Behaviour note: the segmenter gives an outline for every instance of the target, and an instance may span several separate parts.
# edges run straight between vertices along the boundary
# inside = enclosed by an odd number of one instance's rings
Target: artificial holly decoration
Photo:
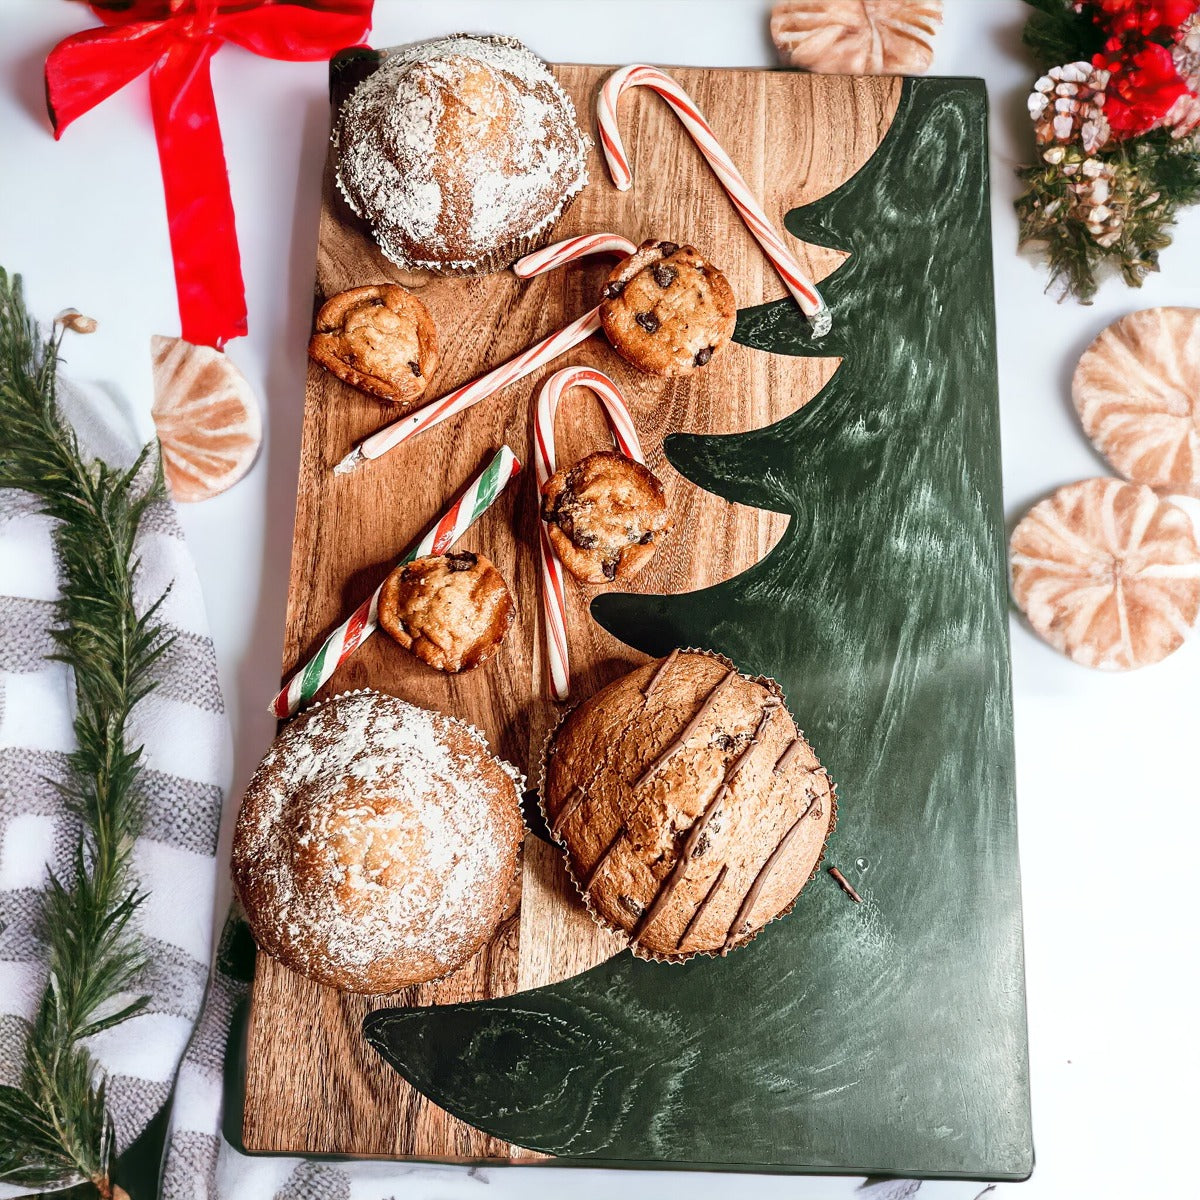
[[[1159,252],[1171,243],[1170,229],[1178,208],[1200,201],[1200,150],[1195,132],[1200,125],[1200,0],[1027,0],[1037,11],[1027,24],[1024,40],[1046,72],[1036,83],[1028,102],[1040,161],[1019,171],[1028,188],[1017,202],[1021,245],[1038,245],[1047,256],[1052,284],[1088,303],[1106,266],[1115,267],[1130,286],[1140,286],[1147,273],[1158,269]]]

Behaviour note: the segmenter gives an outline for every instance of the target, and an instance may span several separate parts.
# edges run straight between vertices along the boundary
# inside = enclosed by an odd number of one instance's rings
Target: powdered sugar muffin
[[[283,729],[257,770],[244,796],[235,831],[232,860],[234,885],[258,945],[293,971],[344,991],[385,994],[442,976],[469,960],[490,937],[504,912],[523,830],[519,805],[520,774],[490,753],[480,732],[467,724],[380,693],[365,691],[340,696],[303,714]]]
[[[587,182],[586,157],[590,142],[581,129],[571,100],[542,61],[515,38],[462,34],[388,51],[382,65],[356,88],[339,112],[335,130],[338,186],[354,212],[369,223],[384,254],[401,268],[449,274],[481,273],[502,268],[546,239],[565,207]]]

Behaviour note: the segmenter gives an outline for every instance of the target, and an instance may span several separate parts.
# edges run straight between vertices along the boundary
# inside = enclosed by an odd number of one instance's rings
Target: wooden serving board
[[[546,698],[538,590],[536,493],[530,461],[533,400],[543,380],[560,365],[589,362],[610,374],[626,392],[650,465],[664,482],[676,529],[631,590],[679,594],[730,578],[759,561],[781,538],[789,518],[705,493],[675,472],[662,455],[662,438],[671,431],[736,432],[767,426],[796,411],[826,384],[841,360],[776,355],[730,344],[703,370],[683,379],[661,380],[631,370],[598,335],[559,361],[346,477],[331,471],[355,442],[387,420],[385,409],[309,364],[283,669],[286,677],[385,575],[394,561],[504,441],[529,467],[460,544],[494,559],[513,590],[520,614],[502,653],[486,667],[458,678],[436,673],[378,634],[333,676],[323,695],[370,686],[464,718],[483,728],[493,748],[536,779],[541,745],[562,710]],[[449,979],[387,998],[345,996],[302,979],[260,953],[255,974],[248,1038],[243,1138],[247,1150],[476,1160],[537,1157],[451,1117],[402,1080],[362,1041],[361,1018],[382,1004],[426,1005],[498,997],[576,975],[619,949],[584,914],[561,871],[557,853],[531,834],[507,919],[490,945]],[[671,68],[707,116],[773,220],[829,192],[856,172],[878,147],[896,112],[902,81],[811,76],[787,72]],[[326,163],[314,306],[347,287],[392,280],[418,288],[438,327],[443,359],[428,394],[432,399],[497,364],[593,307],[612,260],[589,260],[522,284],[509,271],[473,280],[413,279],[389,264],[337,195]],[[785,296],[783,287],[675,117],[657,97],[641,89],[622,100],[621,122],[636,177],[632,191],[618,194],[595,150],[589,165],[591,182],[556,229],[556,237],[599,231],[693,243],[727,273],[742,309]],[[644,658],[591,621],[586,606],[599,589],[574,586],[568,620],[574,697],[584,697]],[[591,394],[575,393],[560,409],[557,439],[562,463],[608,443],[603,417]],[[590,127],[594,96],[609,67],[566,65],[553,67]],[[837,252],[794,244],[801,262],[819,280],[841,261]]]

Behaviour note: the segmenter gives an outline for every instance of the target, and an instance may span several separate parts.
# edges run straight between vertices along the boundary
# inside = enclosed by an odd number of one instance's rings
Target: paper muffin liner
[[[428,709],[437,713],[481,745],[499,764],[514,786],[519,821],[522,829],[526,828],[521,802],[521,798],[526,788],[527,778],[518,768],[494,752],[482,730],[470,722],[441,710]],[[309,717],[318,710],[339,700],[360,695],[381,696],[401,700],[418,708],[426,707],[376,688],[359,688],[339,692],[312,703],[287,721],[280,724],[280,732]],[[386,996],[399,995],[413,987],[423,987],[441,982],[459,971],[489,946],[503,923],[501,921],[487,940],[468,958],[438,975],[417,983],[407,984],[396,992],[384,993],[356,992],[327,983],[315,982],[347,995]],[[522,871],[522,850],[519,845],[513,879],[519,879]],[[256,946],[262,954],[270,953],[258,945],[256,938]],[[284,963],[288,970],[296,970]]]
[[[655,952],[629,940],[630,930],[611,922],[598,912],[573,869],[570,854],[565,842],[555,839],[551,831],[551,821],[545,809],[546,779],[550,756],[555,739],[566,720],[584,700],[562,712],[544,741],[541,750],[537,791],[539,813],[552,844],[561,851],[566,871],[585,908],[597,925],[621,939],[634,956],[644,960],[667,964],[682,964],[698,956],[721,958],[753,942],[766,927],[791,913],[805,888],[818,876],[827,851],[829,840],[836,828],[838,812],[836,783],[823,765],[830,785],[829,798],[831,812],[828,827],[812,869],[791,901],[779,912],[727,949],[717,950],[696,950],[668,955]],[[745,673],[730,658],[718,652],[698,647],[678,647],[679,653],[700,654],[736,671],[743,678],[762,685],[778,700],[791,719],[800,737],[805,736],[787,702],[781,686],[772,677]]]

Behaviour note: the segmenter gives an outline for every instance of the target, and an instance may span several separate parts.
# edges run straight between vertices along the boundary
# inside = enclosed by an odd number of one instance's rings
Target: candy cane
[[[597,99],[597,114],[600,136],[610,174],[618,190],[627,191],[632,184],[632,171],[618,130],[617,113],[619,97],[629,87],[647,86],[660,95],[676,113],[723,186],[739,214],[809,320],[814,336],[824,336],[831,328],[831,317],[825,302],[769,220],[743,177],[692,100],[676,81],[659,69],[645,64],[635,64],[616,70],[604,83]]]
[[[555,472],[554,423],[559,403],[566,389],[576,386],[588,387],[601,400],[617,447],[622,454],[644,465],[644,455],[629,411],[621,391],[607,375],[588,366],[573,366],[556,371],[543,386],[537,400],[534,429],[535,470],[539,492]],[[545,521],[540,524],[540,548],[543,616],[545,624],[549,690],[553,698],[561,701],[568,698],[570,689],[566,617],[566,602],[563,565],[550,539]]]
[[[547,272],[567,262],[591,255],[603,253],[616,253],[624,257],[631,255],[638,249],[634,243],[619,235],[607,233],[598,233],[570,238],[530,253],[513,264],[513,271],[520,278],[527,279]]]
[[[357,445],[334,469],[336,474],[347,474],[366,461],[380,457],[398,445],[468,408],[535,371],[586,339],[602,327],[598,307],[559,331],[550,335],[495,369],[375,432]],[[514,264],[514,271],[520,278],[527,279],[585,255],[615,251],[623,255],[632,254],[636,248],[631,241],[614,234],[595,234],[565,240],[528,255]]]
[[[269,710],[279,719],[290,717],[309,701],[332,675],[338,666],[351,656],[376,630],[382,584],[326,640],[309,661],[296,671],[272,702]],[[496,500],[522,467],[508,445],[502,445],[490,462],[424,536],[399,559],[398,566],[426,555],[445,553]]]

